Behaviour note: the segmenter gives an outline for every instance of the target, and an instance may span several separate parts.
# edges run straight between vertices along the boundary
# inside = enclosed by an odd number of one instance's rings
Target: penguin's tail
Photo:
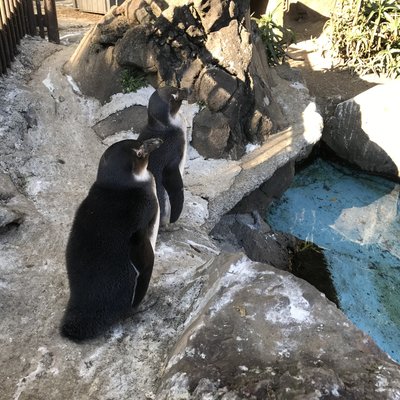
[[[61,336],[65,337],[71,340],[78,342],[85,340],[94,338],[104,331],[109,325],[103,316],[99,315],[88,315],[84,313],[80,312],[76,310],[68,310],[68,308],[62,320],[60,328],[60,332]]]

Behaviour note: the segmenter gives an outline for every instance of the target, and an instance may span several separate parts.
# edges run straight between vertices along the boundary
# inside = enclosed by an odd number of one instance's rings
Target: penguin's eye
[[[174,93],[173,92],[172,96],[174,100],[178,100],[178,94]]]

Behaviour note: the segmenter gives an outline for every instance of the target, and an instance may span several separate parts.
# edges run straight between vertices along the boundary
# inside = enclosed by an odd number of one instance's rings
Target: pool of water
[[[400,363],[400,202],[399,197],[400,185],[381,178],[372,176],[320,160],[318,160],[296,175],[292,184],[279,201],[271,207],[267,220],[273,229],[288,232],[300,238],[314,243],[323,248],[330,270],[341,308],[354,324],[371,336],[379,346],[395,360]]]

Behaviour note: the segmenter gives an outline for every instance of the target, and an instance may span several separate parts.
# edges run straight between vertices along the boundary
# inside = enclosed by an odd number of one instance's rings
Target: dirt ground
[[[385,82],[385,78],[372,74],[361,77],[348,71],[339,69],[334,67],[334,61],[329,56],[327,41],[323,31],[327,18],[322,16],[318,17],[314,15],[303,15],[301,19],[295,15],[288,15],[285,21],[285,25],[295,33],[296,43],[290,45],[288,52],[289,56],[286,61],[291,67],[299,69],[312,96],[315,97],[317,103],[323,116],[330,111],[325,108],[331,103],[336,103],[347,100],[376,85]]]

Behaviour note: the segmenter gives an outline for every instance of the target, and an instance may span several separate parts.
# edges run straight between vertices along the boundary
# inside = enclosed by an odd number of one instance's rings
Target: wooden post
[[[45,12],[46,18],[47,16],[47,21],[48,37],[49,41],[59,44],[60,42],[57,17],[56,9],[55,0],[44,0]]]
[[[15,18],[18,29],[19,38],[22,39],[25,34],[23,24],[22,22],[23,18],[23,10],[21,6],[20,8],[20,4],[18,0],[12,0],[15,16]]]
[[[45,38],[44,23],[44,17],[42,13],[40,0],[35,0],[36,6],[36,12],[37,10],[36,19],[36,23],[39,28],[39,33],[40,37],[44,39]]]
[[[37,33],[35,17],[34,10],[33,1],[31,0],[23,0],[26,7],[27,13],[27,20],[28,32],[31,36],[35,36]]]
[[[13,54],[10,52],[9,45],[7,38],[6,28],[4,24],[3,23],[3,14],[5,20],[5,16],[3,13],[3,9],[4,8],[0,7],[0,55],[2,59],[1,65],[2,73],[6,73],[7,69],[6,68],[11,66],[11,62],[13,58]]]
[[[6,10],[5,7],[5,3],[2,1],[0,1],[0,30],[2,37],[2,41],[4,45],[4,49],[7,57],[7,66],[10,66],[12,61],[14,60],[14,56],[12,38],[11,32],[9,29]]]
[[[15,54],[17,54],[17,43],[19,43],[19,39],[17,39],[17,36],[15,28],[13,21],[13,14],[12,16],[9,0],[5,0],[1,2],[4,4],[5,14],[7,19],[5,25],[7,25],[8,26],[9,34],[11,38],[11,51]]]

